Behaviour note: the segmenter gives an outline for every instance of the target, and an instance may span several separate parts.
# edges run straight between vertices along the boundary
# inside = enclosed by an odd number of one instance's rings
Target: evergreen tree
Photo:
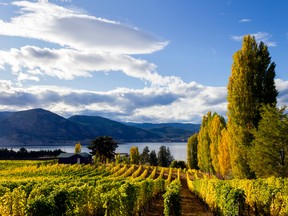
[[[197,149],[198,142],[197,138],[198,134],[196,133],[190,137],[189,138],[187,144],[187,158],[188,168],[191,169],[198,169]]]
[[[168,146],[167,148],[167,160],[168,166],[170,166],[172,162],[173,160],[174,162],[174,158],[173,155],[172,155],[170,150]]]
[[[150,151],[148,146],[145,146],[140,156],[140,162],[141,164],[145,164],[150,162],[150,157],[149,153]]]
[[[260,120],[260,108],[262,103],[266,104],[275,103],[277,94],[274,81],[275,73],[275,64],[271,62],[270,54],[269,54],[267,46],[262,42],[258,45],[254,37],[248,35],[244,37],[242,47],[242,49],[236,52],[233,57],[233,61],[232,70],[228,85],[228,94],[227,98],[228,102],[228,110],[227,114],[228,118],[228,129],[231,143],[230,148],[231,164],[234,177],[239,178],[243,178],[252,177],[253,175],[248,165],[248,157],[247,153],[253,139],[252,129],[257,127]]]
[[[115,155],[115,151],[118,146],[116,142],[114,141],[112,137],[106,136],[102,136],[98,137],[94,140],[92,140],[90,146],[87,147],[92,151],[90,152],[93,156],[94,155],[100,159],[100,161],[104,163],[106,160],[107,159],[114,159]]]
[[[139,164],[140,160],[140,158],[139,151],[137,146],[132,146],[130,149],[130,163],[133,164]]]
[[[253,131],[255,138],[252,143],[253,144],[251,149],[250,156],[250,163],[251,169],[255,172],[257,177],[267,177],[271,176],[282,177],[288,177],[288,123],[288,114],[285,114],[285,108],[279,109],[274,106],[268,105],[262,107],[261,117],[262,117],[258,125],[258,129]]]
[[[166,146],[161,145],[163,146],[160,146],[158,153],[158,166],[167,167],[169,167],[172,162],[174,159],[170,151],[169,146],[167,149]]]
[[[153,166],[157,166],[158,165],[158,161],[157,156],[155,150],[153,150],[150,152],[149,161],[150,165]]]

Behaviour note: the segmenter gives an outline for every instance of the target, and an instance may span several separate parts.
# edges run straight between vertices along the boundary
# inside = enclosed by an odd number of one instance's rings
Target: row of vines
[[[35,215],[39,216],[44,215],[105,215],[137,215],[145,212],[150,203],[157,197],[163,194],[173,180],[172,176],[173,168],[162,168],[131,165],[109,165],[105,164],[97,166],[85,165],[64,165],[54,164],[50,162],[42,162],[0,161],[0,215]],[[167,177],[163,177],[165,171]]]
[[[195,170],[189,170],[187,173],[187,182],[189,189],[205,202],[216,214],[223,215],[269,215],[273,216],[284,215],[288,215],[288,180],[285,178],[277,178],[273,177],[262,179],[247,180],[247,179],[220,180],[215,177],[207,175]]]

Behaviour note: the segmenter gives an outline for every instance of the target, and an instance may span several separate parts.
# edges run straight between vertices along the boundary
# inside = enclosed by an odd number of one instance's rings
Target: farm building
[[[75,163],[82,164],[90,164],[92,161],[92,156],[90,154],[83,152],[85,153],[61,153],[58,157],[58,163],[61,164],[77,164]]]

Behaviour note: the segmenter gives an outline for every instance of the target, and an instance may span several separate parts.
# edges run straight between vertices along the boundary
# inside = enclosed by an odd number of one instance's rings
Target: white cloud
[[[174,77],[161,77],[156,71],[156,65],[155,65],[144,60],[136,59],[127,55],[121,55],[110,53],[93,53],[68,49],[56,49],[42,48],[31,46],[26,46],[19,49],[14,48],[9,51],[0,51],[0,66],[2,69],[6,65],[10,65],[13,73],[22,77],[18,77],[18,81],[25,80],[23,77],[24,73],[31,81],[31,77],[33,74],[33,80],[39,81],[40,77],[45,75],[55,77],[66,80],[72,79],[76,77],[87,77],[91,76],[91,73],[97,71],[103,72],[104,71],[121,71],[128,76],[148,81],[153,85],[167,85],[175,82],[180,78]]]
[[[146,81],[153,85],[166,85],[178,79],[175,77],[163,77],[157,73],[155,65],[144,60],[134,58],[129,54],[139,54],[150,53],[161,49],[166,46],[167,41],[161,41],[154,37],[133,27],[127,26],[115,21],[105,19],[87,15],[81,12],[55,5],[46,1],[29,2],[27,1],[15,1],[11,3],[20,8],[20,15],[13,17],[8,23],[0,19],[0,35],[17,36],[33,39],[37,39],[57,44],[63,47],[59,49],[43,48],[28,45],[20,48],[11,48],[11,50],[0,51],[0,69],[5,69],[5,65],[11,66],[12,73],[18,76],[17,80],[20,83],[26,80],[40,81],[43,76],[50,76],[65,80],[69,80],[79,77],[90,77],[92,72],[120,71],[129,76]]]
[[[79,50],[87,50],[95,52],[109,52],[121,54],[140,54],[151,53],[159,50],[166,46],[168,42],[160,40],[149,34],[132,27],[113,21],[83,14],[80,14],[72,10],[44,1],[33,2],[23,1],[18,1],[11,3],[14,5],[20,7],[20,15],[12,18],[10,22],[6,22],[0,19],[0,35],[17,36],[41,40],[58,44],[64,47],[68,47]]]
[[[250,22],[253,20],[245,18],[240,20],[239,19],[239,23],[243,23]]]
[[[261,41],[264,42],[267,46],[272,47],[276,47],[277,45],[277,43],[273,41],[269,40],[272,38],[272,35],[266,32],[259,32],[255,33],[251,33],[250,35],[253,35],[258,43],[259,42]],[[240,35],[242,36],[231,36],[232,40],[238,41],[242,41],[242,40],[244,36],[245,35]]]

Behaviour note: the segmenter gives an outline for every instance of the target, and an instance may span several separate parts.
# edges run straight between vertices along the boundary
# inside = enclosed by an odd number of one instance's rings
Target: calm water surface
[[[157,153],[161,145],[162,146],[163,145],[169,148],[175,160],[182,160],[186,161],[186,147],[187,143],[185,142],[164,143],[149,143],[144,142],[142,143],[129,143],[119,144],[117,150],[116,148],[116,153],[129,153],[132,146],[137,146],[139,150],[140,154],[146,145],[147,146],[148,146],[150,151],[155,149],[156,153]],[[28,151],[33,150],[51,150],[60,149],[64,151],[69,153],[73,153],[74,151],[74,145],[64,146],[57,146],[53,145],[55,146],[25,146],[25,147]],[[89,152],[89,150],[86,146],[82,146],[82,152]],[[19,150],[22,146],[20,147],[13,147],[13,150]],[[8,147],[9,150],[12,147]]]

